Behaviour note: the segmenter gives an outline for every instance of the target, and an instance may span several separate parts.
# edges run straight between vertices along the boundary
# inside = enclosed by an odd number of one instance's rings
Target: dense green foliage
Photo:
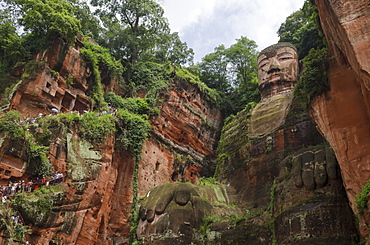
[[[145,114],[150,115],[158,115],[159,113],[159,109],[155,107],[154,103],[156,102],[152,99],[150,98],[128,98],[124,99],[120,96],[112,92],[108,92],[104,97],[105,101],[110,104],[113,108],[120,109],[125,109],[132,113],[137,114],[141,114],[141,115]]]
[[[305,67],[305,71],[301,74],[300,79],[296,86],[294,91],[294,95],[297,96],[304,105],[308,106],[310,102],[315,97],[328,91],[330,88],[327,77],[326,70],[326,65],[330,59],[328,56],[326,47],[321,49],[311,49],[309,53],[303,60]]]
[[[101,143],[106,137],[108,135],[115,131],[115,127],[114,118],[112,114],[106,113],[101,114],[103,115],[99,115],[95,112],[88,112],[84,113],[79,122],[79,129],[81,137],[91,142],[96,142]]]
[[[223,44],[215,48],[215,52],[207,55],[203,58],[201,62],[197,65],[200,71],[200,79],[211,88],[213,88],[220,92],[223,97],[222,106],[225,116],[232,114],[234,114],[244,108],[247,104],[258,102],[260,98],[257,85],[258,84],[257,73],[257,46],[255,42],[245,37],[241,37],[236,43],[227,48],[225,48]]]
[[[85,40],[84,45],[84,49],[80,50],[82,54],[87,56],[89,55],[85,52],[90,52],[97,60],[100,69],[104,70],[104,71],[109,73],[113,78],[118,78],[118,77],[123,70],[122,64],[118,61],[114,59],[109,50],[109,49],[103,47],[92,43]]]
[[[23,26],[25,31],[33,34],[37,36],[43,36],[47,40],[52,40],[59,37],[71,42],[73,41],[80,28],[80,21],[76,19],[73,15],[74,10],[72,5],[68,2],[63,0],[13,0],[12,3],[19,7],[19,11],[21,16],[18,23]]]
[[[47,156],[47,155],[49,148],[45,146],[41,145],[35,141],[35,139],[33,135],[29,133],[27,133],[28,162],[27,171],[29,173],[36,176],[43,177],[50,176],[53,172],[53,168]]]
[[[1,0],[2,8],[0,11],[0,79],[9,74],[12,68],[30,60],[34,54],[46,48],[56,39],[61,38],[71,44],[75,42],[75,36],[79,33],[81,28],[80,21],[73,15],[74,11],[73,5],[67,1],[63,0]],[[6,81],[12,80],[10,77],[4,80]],[[4,89],[10,87],[6,85]]]
[[[91,0],[92,5],[98,7],[96,12],[108,30],[118,35],[107,36],[110,43],[120,42],[120,47],[111,47],[113,51],[119,52],[121,57],[125,57],[130,60],[133,65],[139,60],[139,55],[155,47],[155,44],[160,42],[163,34],[167,34],[169,31],[167,20],[163,16],[163,10],[159,4],[151,0],[121,0],[117,1],[107,0]],[[122,41],[127,44],[122,45]]]
[[[14,219],[13,221],[12,216],[16,215],[16,211],[15,213],[14,210],[3,205],[0,205],[0,231],[4,232],[3,238],[4,238],[8,238],[9,243],[6,244],[14,244],[25,243],[25,234],[30,232],[31,231],[27,225],[23,225],[20,223],[15,224]],[[6,241],[6,239],[4,239],[3,242],[4,244]]]
[[[44,225],[46,220],[50,214],[52,210],[53,202],[52,198],[53,194],[52,189],[46,189],[45,187],[41,187],[35,191],[31,194],[25,193],[16,194],[13,200],[13,205],[17,207],[17,209],[21,214],[23,219],[26,223],[30,223],[34,225],[40,226]]]
[[[280,42],[289,42],[295,45],[298,49],[299,59],[302,59],[304,66],[304,71],[301,73],[300,78],[295,88],[294,95],[298,97],[305,106],[309,105],[313,98],[328,91],[330,89],[327,78],[326,71],[327,62],[330,60],[328,56],[328,51],[326,47],[326,41],[322,32],[316,7],[311,0],[306,0],[303,7],[299,10],[290,15],[280,27],[278,31]]]
[[[15,25],[14,21],[11,17],[9,10],[1,9],[0,12],[0,78],[11,68],[26,55],[26,50],[22,45],[22,41],[21,37],[17,34]]]
[[[120,68],[122,72],[122,67],[120,63],[116,62],[113,58],[109,53],[108,49],[102,47],[88,42],[84,42],[85,48],[81,50],[81,54],[82,54],[85,60],[92,68],[92,73],[90,81],[91,85],[89,87],[89,94],[94,103],[93,107],[97,110],[102,110],[106,104],[103,98],[104,95],[103,90],[103,86],[101,82],[101,76],[99,68],[104,68],[114,76],[119,74]]]
[[[8,133],[10,138],[17,139],[23,139],[25,135],[23,129],[20,125],[21,117],[22,116],[20,112],[16,111],[10,111],[0,116],[0,132],[3,132]]]
[[[136,95],[138,92],[142,92],[146,93],[148,97],[155,99],[160,91],[168,89],[169,85],[169,81],[170,75],[173,70],[169,64],[170,63],[162,64],[151,62],[137,62],[132,68],[132,74],[130,82],[129,87],[127,87],[127,91],[132,95]]]
[[[87,36],[91,37],[95,40],[98,41],[100,35],[103,31],[103,29],[100,25],[100,21],[98,17],[93,14],[87,1],[81,0],[65,0],[72,4],[74,8],[74,14],[75,18],[79,20],[81,25],[80,31],[83,36]]]
[[[316,7],[311,0],[306,0],[302,8],[294,13],[287,17],[286,21],[281,25],[278,31],[278,34],[280,38],[279,42],[289,42],[293,44],[297,47],[299,55],[299,59],[303,59],[309,52],[312,48],[316,49],[320,49],[325,47],[325,39],[320,26],[318,13]]]
[[[128,60],[132,65],[139,61],[151,61],[162,62],[165,60],[170,60],[174,62],[187,62],[192,60],[192,50],[187,48],[186,43],[180,41],[177,33],[170,34],[168,23],[166,19],[163,15],[164,13],[163,9],[156,1],[150,0],[122,0],[118,1],[106,0],[92,0],[92,5],[98,7],[95,12],[102,22],[107,31],[104,32],[103,39],[98,41],[110,48],[116,58],[122,58]]]
[[[65,136],[65,132],[71,132],[72,129],[78,127],[78,132],[80,137],[85,140],[89,141],[91,143],[96,143],[98,144],[105,140],[108,135],[112,135],[115,131],[115,118],[112,114],[108,113],[87,112],[82,115],[75,113],[61,113],[57,115],[53,116],[44,117],[37,119],[38,126],[42,128],[42,133],[35,133],[37,139],[40,144],[48,145],[51,140],[56,140],[51,138],[56,136],[55,134],[61,137]]]
[[[0,121],[0,133],[4,133],[5,137],[14,141],[15,142],[22,142],[25,144],[20,148],[24,148],[27,153],[28,157],[28,166],[27,171],[37,176],[45,176],[51,173],[51,165],[46,155],[48,148],[38,143],[33,135],[27,130],[28,126],[21,121],[21,114],[17,111],[9,111],[1,116]]]
[[[363,187],[362,191],[356,197],[356,201],[355,199],[356,205],[356,207],[359,212],[359,213],[363,213],[363,211],[367,208],[368,200],[368,196],[370,192],[370,179],[367,184]]]
[[[132,151],[136,157],[140,156],[141,152],[141,148],[144,141],[148,137],[148,132],[151,128],[146,115],[140,115],[132,113],[125,109],[119,109],[117,113],[118,123],[117,121],[118,126],[117,139],[116,137],[117,143],[117,147]]]

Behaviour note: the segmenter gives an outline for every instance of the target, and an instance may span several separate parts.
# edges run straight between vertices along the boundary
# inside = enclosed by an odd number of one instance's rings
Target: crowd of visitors
[[[6,201],[8,197],[9,196],[22,192],[22,191],[27,192],[32,192],[36,190],[40,187],[43,186],[47,187],[50,185],[55,185],[60,183],[64,181],[64,177],[63,173],[56,172],[51,178],[41,178],[43,179],[38,178],[35,180],[31,179],[27,181],[23,180],[15,181],[11,181],[6,185],[0,185],[0,195],[2,200],[1,200],[4,205],[6,205]]]
[[[36,123],[37,118],[40,118],[53,115],[56,115],[60,113],[56,108],[52,108],[51,110],[52,112],[51,114],[39,113],[39,115],[37,117],[33,118],[29,117],[24,120],[21,120],[21,123],[26,123],[24,124],[28,125]],[[104,114],[109,114],[116,115],[117,111],[118,111],[116,108],[112,107],[110,103],[108,103],[107,107],[106,105],[106,110],[104,110],[98,113],[99,117],[100,116]],[[68,113],[76,113],[79,115],[89,112],[90,111],[84,110],[82,114],[78,111],[71,111]]]
[[[0,193],[1,203],[7,208],[11,207],[8,200],[12,198],[13,195],[24,192],[29,193],[35,191],[42,186],[49,187],[49,185],[56,185],[64,181],[64,177],[63,173],[56,172],[51,178],[44,178],[28,179],[27,181],[23,180],[13,181],[9,181],[7,185],[0,185]],[[23,124],[29,125],[36,123],[37,118],[45,117],[49,114],[40,113],[37,117],[33,118],[26,118],[25,120],[19,121]],[[112,108],[109,102],[106,109],[106,110],[99,112],[98,116],[102,116],[104,114],[109,114],[116,115],[118,109]],[[14,212],[14,215],[11,217],[14,222],[16,228],[17,224],[25,224],[18,212]],[[60,112],[56,108],[52,108],[52,113],[48,115],[55,115]],[[81,113],[77,111],[72,111],[69,113],[76,113],[81,115]],[[25,244],[31,244],[26,240]],[[83,111],[83,113],[87,113],[89,111]]]
[[[1,202],[5,207],[10,208],[15,208],[7,201],[12,198],[12,196],[18,193],[24,192],[29,193],[35,191],[42,186],[49,187],[49,185],[56,185],[64,181],[64,177],[63,173],[59,173],[58,171],[50,178],[36,178],[36,180],[29,179],[28,181],[22,180],[15,181],[11,181],[6,185],[0,185],[0,192]],[[15,211],[11,217],[14,223],[14,227],[16,232],[20,232],[18,225],[23,226],[21,225],[25,225],[23,220],[19,213],[15,209]],[[26,239],[25,244],[30,244]]]

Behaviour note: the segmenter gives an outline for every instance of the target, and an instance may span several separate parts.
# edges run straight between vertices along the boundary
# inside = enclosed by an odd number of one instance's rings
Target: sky
[[[279,41],[277,30],[290,14],[299,9],[303,6],[304,0],[161,0],[161,4],[165,12],[165,16],[168,20],[172,32],[178,32],[181,40],[187,43],[188,47],[193,48],[195,54],[194,61],[199,62],[207,54],[214,52],[214,48],[222,44],[227,48],[236,43],[236,39],[244,36],[257,43],[259,51]]]

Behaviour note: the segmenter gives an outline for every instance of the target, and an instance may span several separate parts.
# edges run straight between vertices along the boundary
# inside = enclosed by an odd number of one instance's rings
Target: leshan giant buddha
[[[223,184],[208,186],[200,186],[183,183],[171,183],[153,188],[141,204],[139,227],[137,231],[138,237],[147,241],[155,241],[159,244],[182,244],[211,242],[215,244],[270,244],[275,242],[279,244],[350,244],[358,241],[358,235],[351,210],[342,185],[334,154],[311,122],[306,112],[293,96],[294,86],[298,79],[300,65],[296,48],[291,43],[278,43],[263,50],[258,57],[258,85],[262,99],[252,111],[242,110],[224,127],[219,144],[218,161],[216,177]]]

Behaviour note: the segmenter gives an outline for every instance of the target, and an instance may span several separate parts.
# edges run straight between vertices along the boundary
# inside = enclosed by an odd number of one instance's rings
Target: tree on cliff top
[[[20,60],[25,56],[26,51],[22,45],[22,41],[19,35],[17,34],[15,24],[10,15],[8,10],[0,10],[0,78],[5,73],[12,67]]]
[[[315,6],[310,0],[306,0],[302,8],[294,13],[287,17],[285,22],[281,24],[281,25],[277,33],[280,37],[279,42],[289,42],[293,44],[297,47],[299,55],[299,59],[303,59],[309,52],[311,48],[320,49],[325,47],[325,39],[320,27],[318,14]]]
[[[91,4],[96,7],[95,13],[100,19],[103,26],[102,37],[96,40],[103,46],[109,48],[116,59],[121,61],[126,70],[124,76],[129,85],[138,82],[133,80],[134,73],[141,67],[140,63],[153,63],[165,64],[169,62],[179,65],[188,64],[192,64],[194,53],[192,49],[188,47],[186,43],[180,40],[178,33],[170,33],[169,25],[165,17],[163,8],[153,0],[92,0]]]
[[[74,42],[76,34],[80,31],[81,26],[80,21],[75,18],[73,14],[75,12],[72,4],[64,0],[6,0],[8,7],[14,10],[14,16],[18,17],[18,23],[20,27],[22,27],[25,33],[29,33],[41,39],[42,37],[46,40],[54,41],[57,38],[62,38],[69,42]]]
[[[33,55],[43,49],[48,47],[56,38],[61,38],[71,43],[75,42],[75,36],[80,30],[80,22],[73,15],[73,6],[68,2],[64,0],[1,0],[0,21],[0,77],[9,71],[16,63],[25,61]]]
[[[314,98],[319,95],[327,92],[330,88],[327,78],[326,71],[326,65],[330,60],[326,46],[326,41],[321,28],[318,13],[315,5],[310,0],[306,0],[302,8],[287,17],[286,21],[279,27],[278,34],[281,42],[289,42],[295,45],[298,49],[299,59],[303,61],[305,69],[301,74],[293,94],[307,107]]]
[[[156,44],[162,43],[163,37],[169,34],[169,26],[167,21],[163,16],[164,12],[161,6],[152,0],[92,0],[91,4],[98,8],[95,13],[100,16],[101,21],[108,30],[105,36],[106,37],[106,41],[105,45],[122,58],[127,58],[131,64],[135,64],[143,53],[154,48]]]
[[[257,73],[257,46],[254,41],[242,36],[240,39],[236,39],[236,43],[227,48],[225,48],[223,44],[215,48],[215,52],[206,55],[198,65],[197,65],[200,71],[200,78],[205,84],[211,88],[217,89],[220,93],[224,95],[223,109],[226,116],[237,112],[241,110],[250,103],[254,103],[258,102],[260,98],[257,85],[258,84]]]

